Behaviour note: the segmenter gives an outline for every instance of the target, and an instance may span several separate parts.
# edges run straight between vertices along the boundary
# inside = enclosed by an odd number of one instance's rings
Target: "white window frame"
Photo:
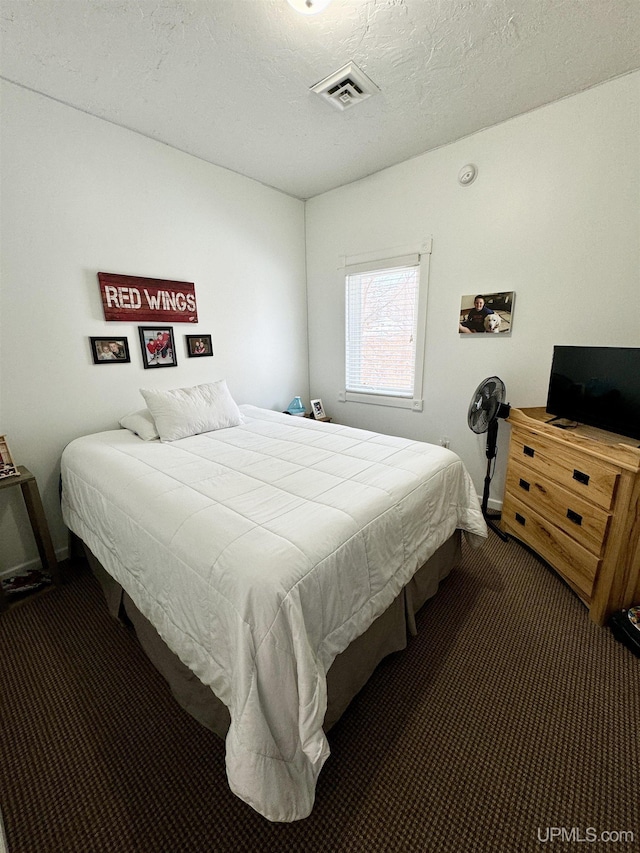
[[[348,275],[366,271],[383,270],[401,266],[419,265],[419,286],[415,333],[416,337],[414,380],[413,392],[411,396],[400,396],[344,390],[340,395],[339,400],[347,402],[354,402],[408,409],[421,413],[424,403],[422,392],[423,387],[429,269],[433,241],[429,238],[416,250],[416,246],[357,256],[345,256],[340,258],[339,269],[342,279],[346,313],[346,288]],[[343,374],[346,378],[346,338],[347,330],[345,325],[345,361]]]

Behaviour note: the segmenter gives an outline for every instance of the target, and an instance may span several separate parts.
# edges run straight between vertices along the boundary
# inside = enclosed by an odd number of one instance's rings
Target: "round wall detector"
[[[463,167],[460,171],[458,175],[458,180],[461,186],[465,186],[470,185],[476,179],[478,170],[474,164],[468,164]]]
[[[297,11],[306,15],[312,15],[317,14],[325,9],[332,0],[288,0],[289,4]]]

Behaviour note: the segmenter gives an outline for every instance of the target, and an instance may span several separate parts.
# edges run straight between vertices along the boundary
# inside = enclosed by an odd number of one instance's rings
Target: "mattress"
[[[475,546],[488,535],[474,486],[460,458],[446,448],[242,405],[243,424],[170,442],[143,441],[125,428],[78,438],[68,445],[62,456],[62,507],[65,524],[80,537],[175,654],[227,706],[231,721],[226,739],[226,772],[232,791],[273,822],[305,818],[312,810],[317,777],[330,752],[322,726],[327,704],[326,674],[334,659],[393,602],[421,565],[459,528]]]

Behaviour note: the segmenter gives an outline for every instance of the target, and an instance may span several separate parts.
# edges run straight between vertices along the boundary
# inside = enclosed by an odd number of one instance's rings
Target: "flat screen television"
[[[553,416],[596,427],[640,440],[640,348],[614,347],[555,346],[548,393],[546,411]]]

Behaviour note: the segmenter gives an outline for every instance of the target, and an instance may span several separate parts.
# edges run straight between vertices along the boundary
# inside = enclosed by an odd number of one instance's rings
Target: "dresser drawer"
[[[557,442],[525,429],[514,429],[511,436],[510,459],[523,463],[546,479],[554,481],[565,487],[574,494],[596,504],[606,510],[611,509],[620,473],[619,469],[598,461],[574,448],[568,442]]]
[[[507,473],[506,491],[573,538],[596,556],[601,554],[611,517],[606,511],[545,477],[541,477],[537,471],[519,462],[510,459]]]
[[[502,528],[528,545],[539,555],[556,569],[582,597],[586,602],[590,603],[594,583],[600,563],[600,559],[580,545],[576,541],[507,491],[503,505],[502,516]]]

